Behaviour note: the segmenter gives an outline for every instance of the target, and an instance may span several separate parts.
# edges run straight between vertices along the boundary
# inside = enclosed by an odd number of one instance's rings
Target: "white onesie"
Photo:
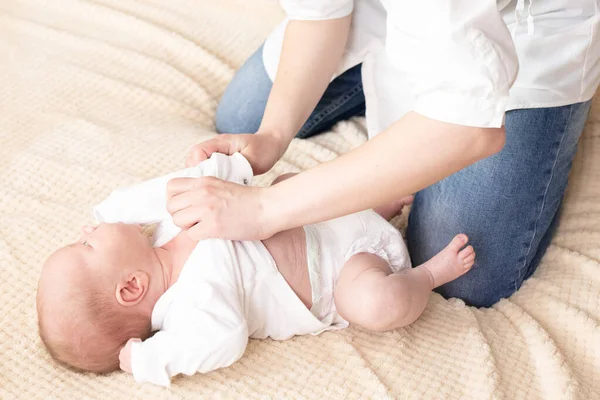
[[[353,254],[368,252],[380,255],[390,263],[394,271],[410,266],[407,250],[399,232],[371,210],[331,221],[306,227],[309,272],[313,294],[313,308],[308,310],[280,274],[272,257],[261,241],[235,241],[212,239],[200,241],[190,255],[177,280],[158,300],[152,314],[152,330],[157,332],[143,343],[133,343],[131,359],[133,375],[137,381],[169,386],[171,377],[181,373],[189,375],[199,372],[204,373],[230,365],[243,355],[249,338],[270,338],[284,340],[296,335],[317,334],[326,330],[344,328],[349,324],[337,314],[333,300],[333,289],[343,263]],[[253,169],[240,153],[230,156],[216,154],[196,167],[187,169],[131,187],[117,190],[93,210],[98,222],[118,222],[142,224],[158,223],[153,243],[155,247],[166,244],[180,232],[166,209],[166,185],[168,180],[178,177],[214,176],[242,184],[250,184]]]

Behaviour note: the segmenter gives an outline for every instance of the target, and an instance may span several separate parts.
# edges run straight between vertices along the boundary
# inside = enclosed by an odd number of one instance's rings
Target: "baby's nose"
[[[96,227],[92,226],[89,226],[87,225],[82,227],[82,232],[85,234],[90,234],[96,230]]]

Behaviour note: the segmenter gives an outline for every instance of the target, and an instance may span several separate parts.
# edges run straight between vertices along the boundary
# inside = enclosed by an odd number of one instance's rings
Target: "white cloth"
[[[526,8],[524,0],[454,0],[450,1],[432,0],[409,1],[405,0],[282,0],[281,4],[289,17],[266,40],[263,51],[263,59],[267,73],[274,80],[277,69],[285,27],[288,21],[297,19],[316,20],[339,18],[353,13],[350,37],[338,74],[362,62],[363,83],[366,99],[369,136],[374,136],[411,110],[434,119],[467,126],[498,127],[502,125],[505,111],[511,109],[559,106],[590,100],[600,81],[600,6],[597,0],[558,0],[530,1]]]
[[[123,222],[129,224],[158,224],[154,233],[153,242],[155,247],[161,247],[178,234],[182,230],[174,224],[171,217],[166,208],[167,196],[167,181],[176,178],[192,178],[206,176],[211,176],[245,185],[251,184],[253,173],[251,166],[244,156],[239,153],[228,156],[215,152],[210,159],[206,160],[195,167],[189,168],[131,186],[117,189],[112,192],[109,197],[93,209],[93,215],[98,223],[104,222],[109,223]]]
[[[131,357],[133,375],[138,382],[150,382],[158,385],[169,386],[170,378],[178,374],[192,375],[198,372],[203,373],[229,366],[243,355],[249,338],[263,338],[270,337],[276,340],[284,340],[293,336],[323,331],[332,328],[314,317],[289,286],[278,270],[269,252],[260,241],[231,241],[216,239],[200,241],[186,262],[178,279],[161,297],[155,305],[152,315],[152,329],[159,332],[142,343],[133,343]]]
[[[322,322],[338,329],[349,326],[347,321],[338,314],[334,299],[334,290],[340,273],[346,261],[356,254],[363,253],[375,254],[387,262],[394,274],[412,266],[407,248],[399,231],[371,209],[358,213],[303,227],[306,234],[308,268],[312,291],[312,302],[311,313]]]

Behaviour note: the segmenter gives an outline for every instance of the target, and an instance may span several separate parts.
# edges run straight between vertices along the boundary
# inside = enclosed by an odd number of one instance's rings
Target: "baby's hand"
[[[131,360],[131,351],[132,343],[137,342],[141,342],[141,339],[137,338],[129,339],[125,346],[121,350],[119,355],[120,367],[123,371],[128,373],[132,373]]]

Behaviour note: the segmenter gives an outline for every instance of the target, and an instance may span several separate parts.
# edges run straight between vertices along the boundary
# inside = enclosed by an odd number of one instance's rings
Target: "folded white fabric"
[[[166,208],[167,198],[167,183],[174,178],[192,178],[213,176],[225,180],[245,185],[251,184],[253,174],[251,166],[242,154],[236,153],[230,156],[218,153],[214,153],[209,159],[202,162],[195,167],[188,168],[128,187],[116,189],[102,202],[93,209],[93,214],[97,222],[115,223],[120,222],[131,224],[158,224],[153,236],[153,246],[160,247],[167,243],[181,231],[174,223]]]

